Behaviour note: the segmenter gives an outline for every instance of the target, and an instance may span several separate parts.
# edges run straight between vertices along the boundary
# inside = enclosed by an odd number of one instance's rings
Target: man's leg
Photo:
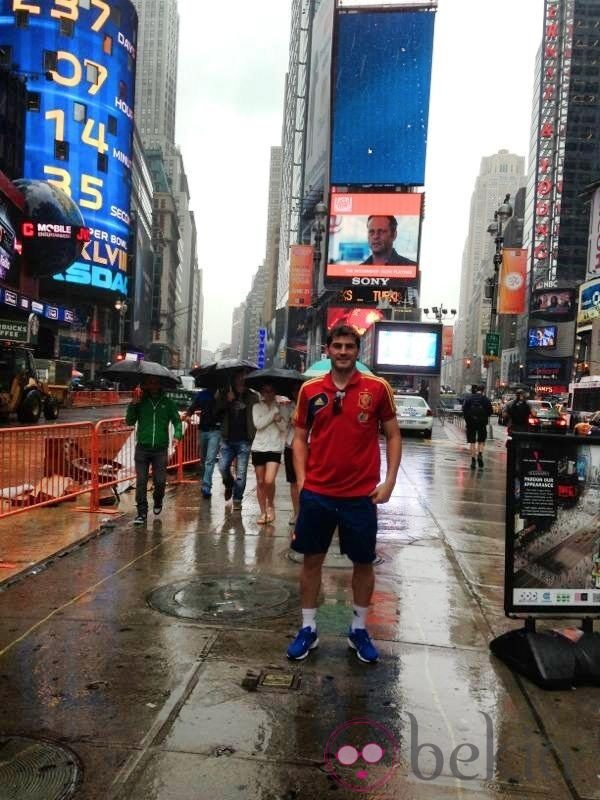
[[[236,476],[233,487],[233,500],[235,504],[241,504],[246,486],[248,464],[250,456],[250,442],[239,442],[235,444],[237,460]]]
[[[292,549],[304,555],[300,581],[300,588],[302,612],[302,625],[295,639],[288,647],[287,654],[290,659],[302,661],[318,644],[318,639],[316,622],[317,602],[321,585],[322,566],[337,523],[337,516],[334,504],[329,498],[305,490],[301,493],[299,513],[292,539]]]
[[[147,452],[139,443],[136,447],[134,456],[136,476],[136,502],[137,512],[139,516],[146,517],[148,512],[147,489],[150,460]]]
[[[231,442],[224,440],[221,445],[220,457],[218,466],[220,471],[225,489],[225,499],[230,500],[233,484],[233,478],[231,474],[231,466],[236,454]]]
[[[209,494],[212,492],[212,485],[214,468],[220,444],[220,431],[215,430],[203,433],[206,438],[206,448],[204,454],[204,470],[202,486],[203,490]]]
[[[316,611],[321,584],[322,566],[326,557],[326,553],[319,553],[315,554],[305,554],[300,579],[300,584],[301,604],[304,618],[305,612]],[[303,617],[303,626],[305,621]]]
[[[477,446],[476,443],[476,431],[471,426],[467,424],[466,429],[466,436],[470,451],[471,459],[471,469],[475,469],[476,465]]]
[[[485,447],[485,443],[487,438],[487,425],[481,428],[478,432],[478,442],[477,449],[478,447],[477,459],[479,467],[482,468],[484,464],[482,455]]]
[[[162,509],[163,500],[166,488],[168,452],[165,448],[164,450],[156,451],[152,454],[152,463],[154,490],[153,493],[154,509]]]
[[[355,606],[367,608],[370,604],[374,589],[375,581],[374,569],[372,564],[362,564],[354,563],[352,582],[353,598]]]
[[[342,551],[353,561],[352,589],[353,593],[353,615],[347,642],[355,651],[359,660],[368,663],[377,662],[379,655],[368,634],[366,620],[375,585],[373,563],[376,557],[377,509],[369,497],[340,501],[340,542]]]

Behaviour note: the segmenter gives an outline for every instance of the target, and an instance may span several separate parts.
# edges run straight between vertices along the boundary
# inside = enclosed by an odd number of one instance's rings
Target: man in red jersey
[[[300,508],[291,548],[305,555],[301,577],[302,626],[287,652],[289,659],[301,660],[318,645],[316,606],[321,583],[322,566],[336,527],[339,531],[341,552],[346,554],[354,564],[352,583],[354,611],[348,642],[362,662],[376,662],[379,657],[366,629],[366,617],[374,586],[374,566],[377,526],[376,504],[389,502],[400,464],[402,447],[391,387],[385,380],[356,371],[360,339],[356,329],[340,325],[330,332],[327,339],[327,353],[333,366],[328,375],[303,383],[297,402],[293,446],[294,462],[300,494]],[[387,463],[386,479],[380,484],[379,428],[381,424],[386,439]]]

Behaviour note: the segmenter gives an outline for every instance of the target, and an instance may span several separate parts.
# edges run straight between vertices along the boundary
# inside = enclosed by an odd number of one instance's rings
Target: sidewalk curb
[[[80,539],[74,541],[57,551],[41,558],[38,561],[28,565],[22,570],[4,579],[0,579],[0,593],[25,579],[36,575],[40,572],[46,569],[56,560],[64,557],[76,550],[86,545],[91,541],[99,538],[104,535],[113,531],[115,526],[100,523],[97,528]],[[128,513],[124,512],[108,521],[112,522],[121,519]]]

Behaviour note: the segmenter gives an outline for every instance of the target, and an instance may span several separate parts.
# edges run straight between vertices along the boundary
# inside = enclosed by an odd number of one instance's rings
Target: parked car
[[[539,401],[529,400],[530,414],[528,422],[528,431],[533,432],[560,433],[566,433],[568,429],[568,425],[567,421],[561,413],[547,401]]]
[[[404,431],[414,431],[422,434],[424,438],[430,439],[432,435],[433,419],[433,413],[428,403],[421,397],[417,395],[396,395],[394,399],[396,403],[396,415],[400,429]]]

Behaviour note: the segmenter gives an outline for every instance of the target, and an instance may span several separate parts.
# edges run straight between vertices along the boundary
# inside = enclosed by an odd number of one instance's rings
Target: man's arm
[[[132,426],[136,424],[138,420],[139,408],[140,403],[137,401],[129,404],[126,411],[126,415],[125,420],[127,425]]]
[[[397,420],[395,417],[391,419],[383,422],[383,432],[386,439],[386,452],[387,468],[385,480],[370,495],[373,503],[378,504],[388,503],[396,483],[397,474],[399,469],[402,453],[402,440]]]
[[[294,427],[294,436],[292,444],[294,471],[297,479],[298,491],[302,490],[305,481],[306,473],[306,467],[308,456],[308,430],[302,428]]]
[[[170,400],[170,419],[174,427],[174,439],[181,440],[183,435],[182,422],[177,408],[174,401]]]

